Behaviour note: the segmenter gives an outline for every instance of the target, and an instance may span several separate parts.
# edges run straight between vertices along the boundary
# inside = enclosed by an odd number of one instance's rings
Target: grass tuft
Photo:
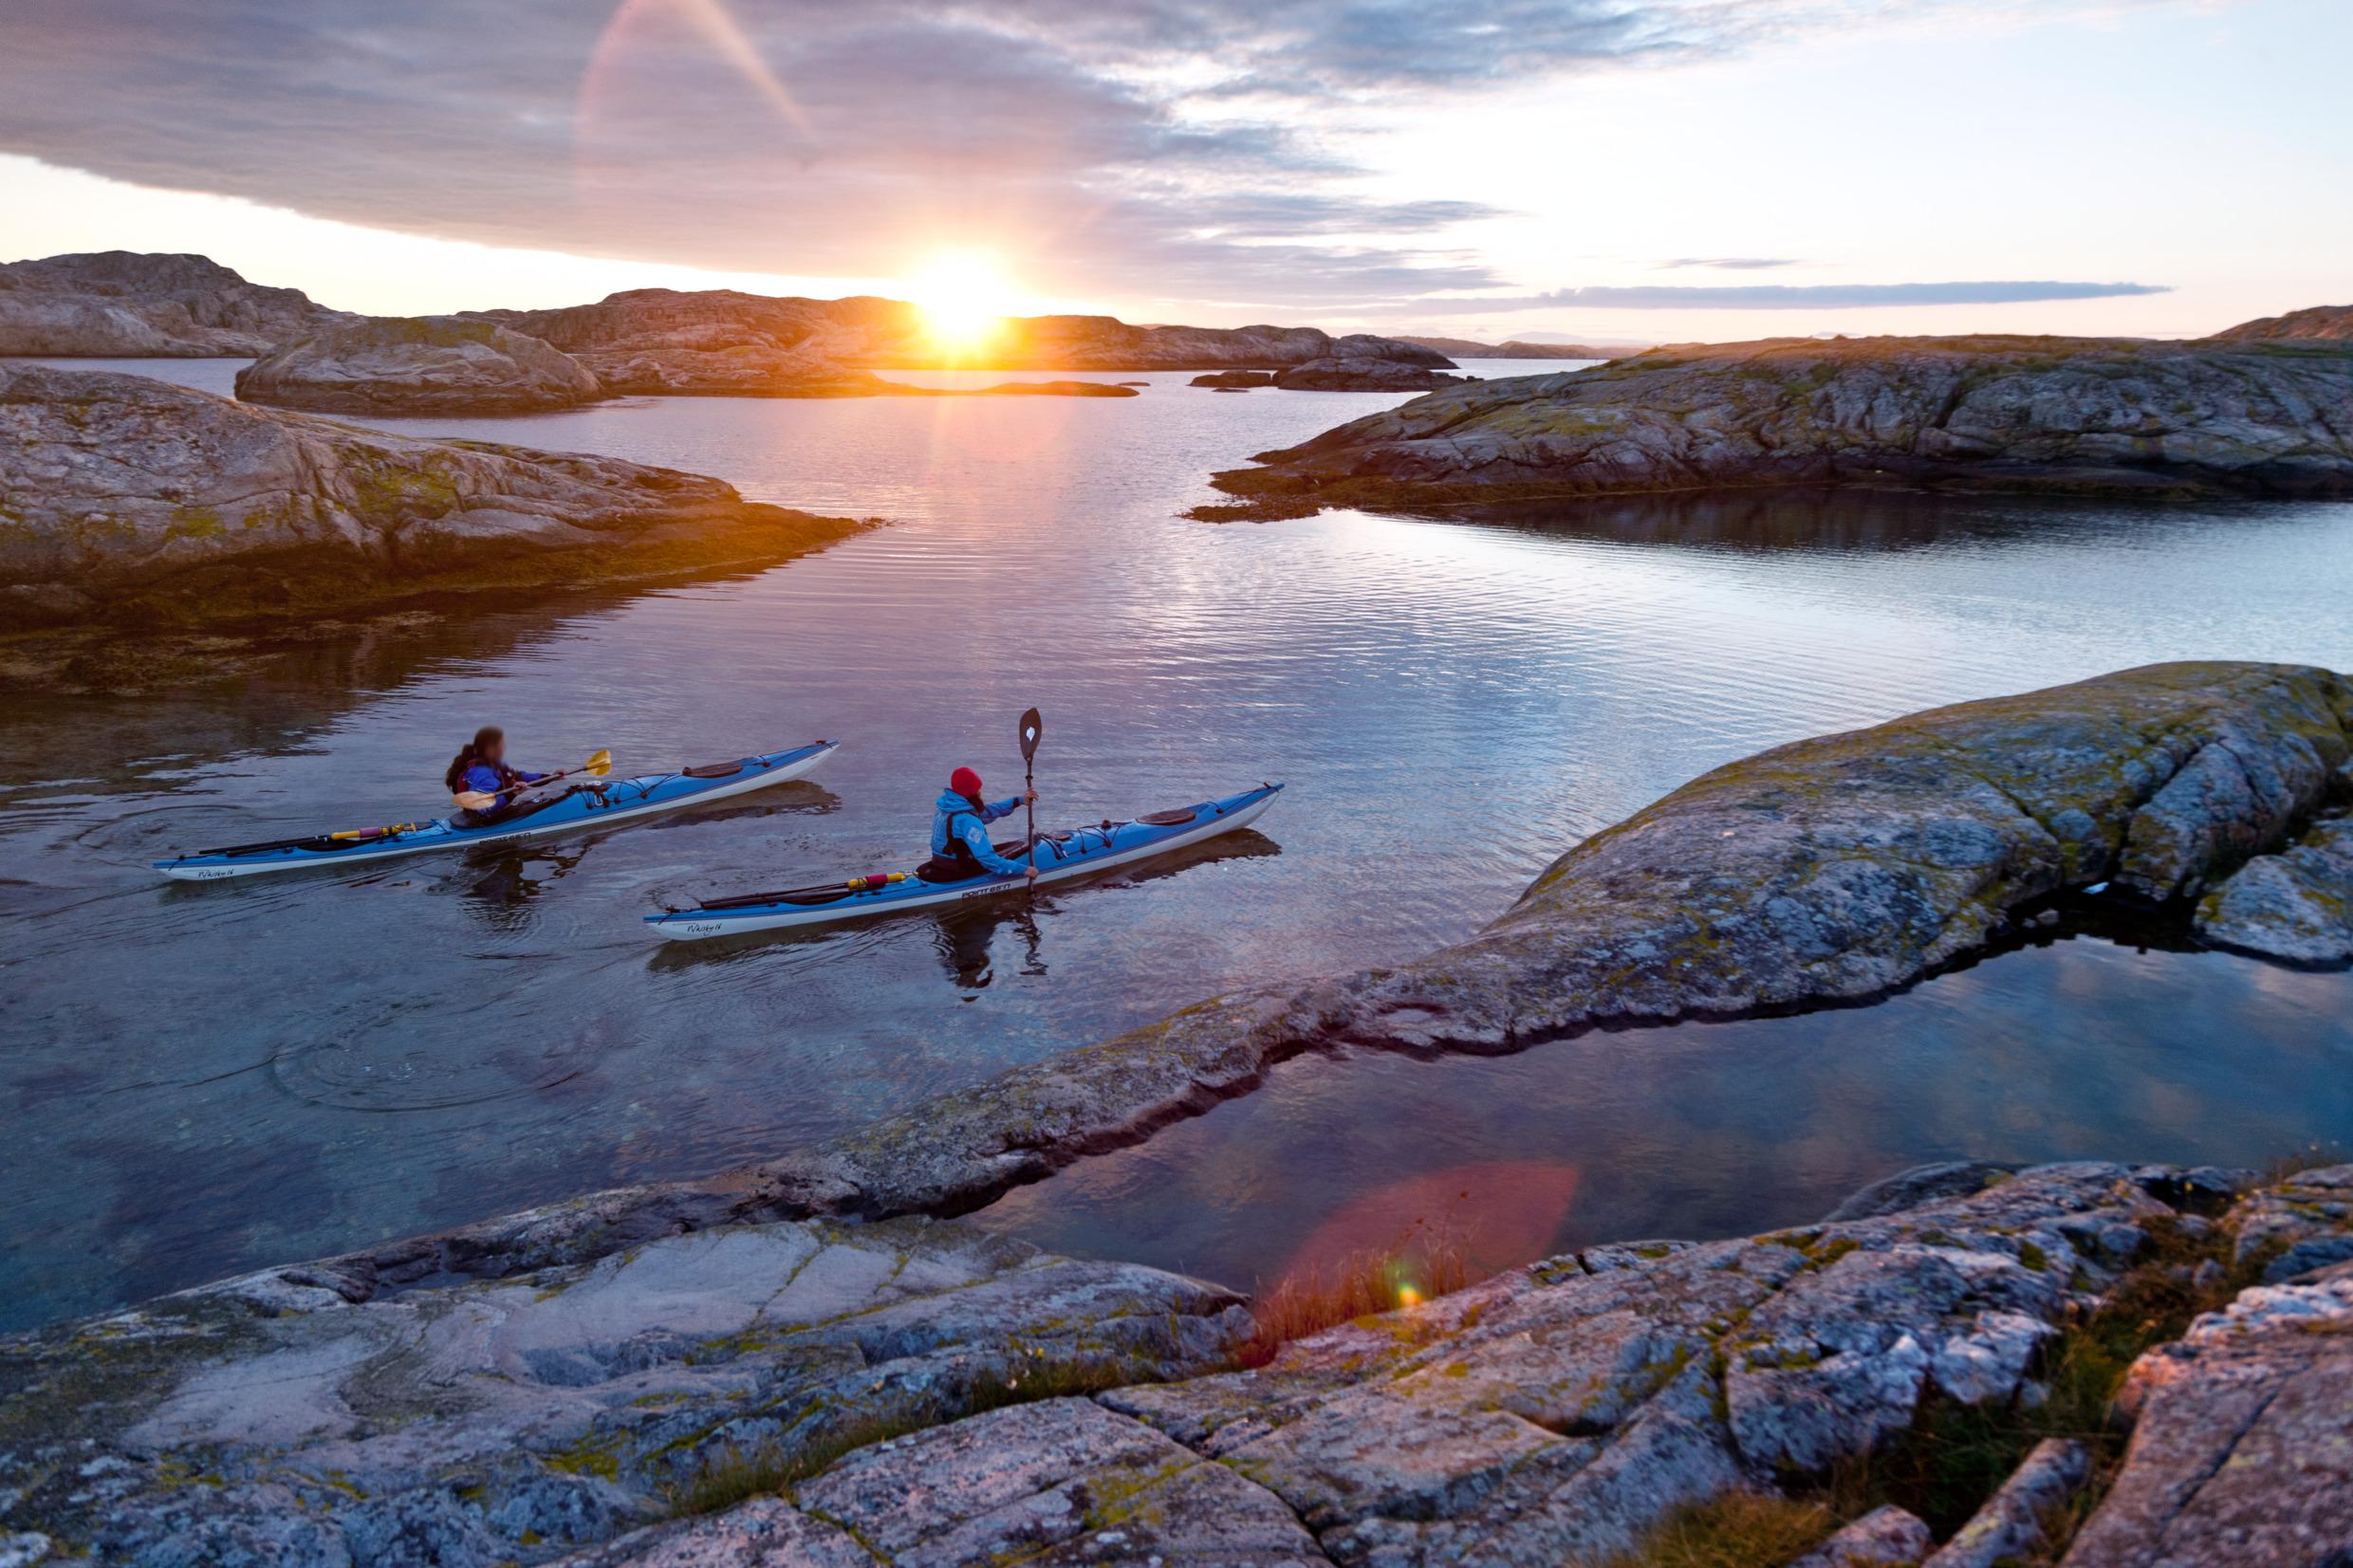
[[[1819,1543],[1836,1528],[1840,1521],[1830,1507],[1819,1502],[1797,1501],[1763,1493],[1735,1491],[1676,1511],[1647,1534],[1639,1546],[1612,1560],[1609,1568],[1779,1568]]]
[[[1284,1344],[1347,1322],[1405,1308],[1460,1290],[1473,1281],[1461,1247],[1449,1238],[1427,1236],[1385,1251],[1353,1254],[1326,1272],[1322,1266],[1287,1277],[1251,1302],[1255,1330],[1242,1356],[1246,1365],[1264,1365]]]

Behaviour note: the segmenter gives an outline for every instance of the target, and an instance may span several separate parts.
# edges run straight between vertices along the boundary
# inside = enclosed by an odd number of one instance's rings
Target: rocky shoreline
[[[1943,339],[1789,340],[1659,348],[1582,371],[1485,381],[1442,391],[1255,458],[1258,467],[1218,472],[1212,482],[1242,502],[1195,509],[1202,520],[1269,520],[1336,507],[1410,512],[1615,495],[1780,486],[1895,485],[1972,490],[2146,496],[2352,494],[2353,352],[2325,341],[2217,339],[2195,342],[1982,337]]]
[[[2088,1568],[2213,1562],[2309,1568],[2353,1544],[2353,1166],[2272,1178],[2209,1169],[2066,1165],[1924,1167],[1861,1194],[1821,1224],[1729,1242],[1636,1241],[1550,1258],[1449,1295],[1263,1348],[1248,1303],[1217,1286],[1143,1268],[1058,1259],[950,1222],[737,1227],[672,1236],[604,1260],[354,1302],[326,1281],[281,1269],[0,1343],[0,1545],[17,1565],[92,1555],[121,1565],[593,1565],[1175,1562],[1395,1564],[1615,1562],[1661,1538],[1744,1540],[1768,1521],[1808,1563],[1988,1568],[2027,1556]]]
[[[141,377],[0,364],[0,633],[94,625],[148,635],[203,627],[285,624],[447,595],[642,581],[713,568],[770,564],[833,543],[870,525],[747,501],[726,482],[622,461],[473,442],[387,435],[303,415],[267,411]]]

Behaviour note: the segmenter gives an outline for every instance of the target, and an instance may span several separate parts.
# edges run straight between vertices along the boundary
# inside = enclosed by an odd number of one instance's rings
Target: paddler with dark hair
[[[989,874],[1007,876],[1025,875],[1033,881],[1039,872],[1035,864],[1013,860],[998,854],[986,832],[986,824],[1010,815],[1037,798],[1034,789],[992,802],[982,801],[983,780],[972,766],[959,766],[952,773],[947,789],[937,798],[931,838],[932,868],[954,878]]]
[[[504,729],[487,725],[459,751],[445,772],[445,782],[456,809],[455,822],[462,826],[486,825],[515,813],[515,791],[553,776],[512,767],[506,764]]]

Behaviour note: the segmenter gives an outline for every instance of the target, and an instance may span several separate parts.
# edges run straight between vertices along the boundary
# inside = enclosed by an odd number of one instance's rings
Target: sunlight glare
[[[952,252],[936,257],[908,280],[908,295],[924,312],[928,330],[942,346],[958,349],[974,347],[992,336],[1019,302],[991,257],[971,252]]]

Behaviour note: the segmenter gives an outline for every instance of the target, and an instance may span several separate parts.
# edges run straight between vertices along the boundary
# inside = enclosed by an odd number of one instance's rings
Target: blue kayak
[[[176,879],[209,881],[256,874],[324,866],[345,867],[425,852],[513,841],[571,831],[594,830],[636,818],[740,795],[802,776],[839,746],[837,742],[820,741],[801,747],[627,779],[598,782],[489,824],[464,827],[443,819],[206,850],[153,862],[156,870]]]
[[[711,900],[692,908],[644,917],[665,940],[695,940],[790,927],[807,926],[954,904],[1025,890],[1028,878],[984,874],[952,880],[927,880],[919,872],[870,874],[806,888]],[[1040,885],[1088,876],[1172,853],[1249,825],[1265,811],[1285,785],[1270,783],[1236,795],[1123,821],[1110,821],[1037,837],[1035,848]],[[1017,859],[1029,852],[1027,841],[997,845],[999,854]]]

